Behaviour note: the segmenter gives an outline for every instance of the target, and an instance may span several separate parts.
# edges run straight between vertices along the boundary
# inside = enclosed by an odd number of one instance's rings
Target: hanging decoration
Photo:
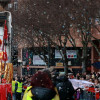
[[[2,44],[2,40],[0,38],[0,47]]]
[[[0,60],[2,60],[3,56],[3,52],[0,52]]]
[[[29,71],[29,65],[27,65],[27,71]]]
[[[5,19],[4,30],[4,34],[3,39],[7,40],[8,36],[8,31],[6,21]]]
[[[4,42],[5,44],[8,37],[8,34],[7,23],[5,19],[4,28],[4,32],[3,41],[3,45],[2,49],[3,51],[3,55],[2,60],[6,62],[8,59],[6,50],[6,46],[5,46],[4,45]],[[4,52],[4,46],[5,47],[5,50]]]
[[[7,52],[3,52],[3,56],[2,60],[5,61],[9,60],[7,58]]]
[[[31,63],[31,58],[29,58],[29,66]]]
[[[6,49],[5,47],[5,52],[3,52],[3,56],[2,60],[6,62],[8,59]]]

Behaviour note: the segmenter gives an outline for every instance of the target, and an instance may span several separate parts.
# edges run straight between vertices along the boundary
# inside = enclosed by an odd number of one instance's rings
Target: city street
[[[100,0],[0,0],[0,100],[100,100]]]

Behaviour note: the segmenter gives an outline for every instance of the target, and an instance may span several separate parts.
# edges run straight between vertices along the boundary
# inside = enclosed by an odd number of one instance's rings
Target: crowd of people
[[[95,72],[94,72],[92,73],[87,73],[89,74],[85,73],[81,74],[82,73],[77,73],[75,78],[81,80],[86,80],[90,82],[94,83],[94,87],[98,88],[100,91],[100,73],[98,72],[99,73]]]
[[[52,70],[52,71],[49,69],[44,69],[39,71],[38,71],[32,76],[33,75],[23,76],[22,78],[15,76],[17,77],[13,78],[12,84],[13,100],[75,100],[74,95],[76,91],[73,86],[69,79],[69,78],[71,79],[72,78],[80,80],[86,80],[90,82],[93,82],[95,87],[100,91],[100,73],[93,73],[89,74],[83,73],[84,74],[78,73],[76,75],[70,74],[71,75],[66,75],[63,73],[56,72],[56,70]]]

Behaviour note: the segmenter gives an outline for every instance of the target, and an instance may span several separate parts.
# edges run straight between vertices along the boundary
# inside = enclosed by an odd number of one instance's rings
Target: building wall
[[[96,50],[95,47],[92,47],[92,54],[91,52],[92,57],[91,60],[92,58],[92,63],[99,62],[100,62],[100,56]],[[100,42],[98,40],[94,40],[94,43],[97,47],[100,53]],[[92,73],[93,71],[98,72],[100,71],[100,70],[95,68],[95,67],[92,66],[91,69]]]

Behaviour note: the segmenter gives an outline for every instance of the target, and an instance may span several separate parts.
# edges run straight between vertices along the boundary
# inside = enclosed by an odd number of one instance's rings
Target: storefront
[[[28,73],[31,74],[40,69],[46,68],[48,66],[46,65],[47,63],[41,58],[45,57],[41,54],[43,53],[41,51],[40,54],[37,55],[36,51],[34,50],[39,50],[39,48],[24,48],[22,51],[22,58],[23,62],[22,73],[23,75]],[[77,49],[73,48],[74,47],[69,47],[68,49],[67,47],[66,54],[68,62],[68,68],[74,71],[75,72],[81,72],[82,66],[81,68],[82,64],[81,61],[79,57],[79,55],[82,56],[82,49],[81,47],[77,47]],[[51,48],[52,53],[50,54],[51,56],[50,62],[49,62],[51,67],[53,67],[57,69],[57,71],[63,71],[64,69],[64,64],[62,58],[61,52],[60,51],[55,49],[56,48]],[[91,66],[91,48],[89,47],[88,49],[87,66]],[[46,51],[47,48],[45,48],[45,55],[48,59],[48,53]],[[29,65],[29,71],[27,71],[27,65]]]

